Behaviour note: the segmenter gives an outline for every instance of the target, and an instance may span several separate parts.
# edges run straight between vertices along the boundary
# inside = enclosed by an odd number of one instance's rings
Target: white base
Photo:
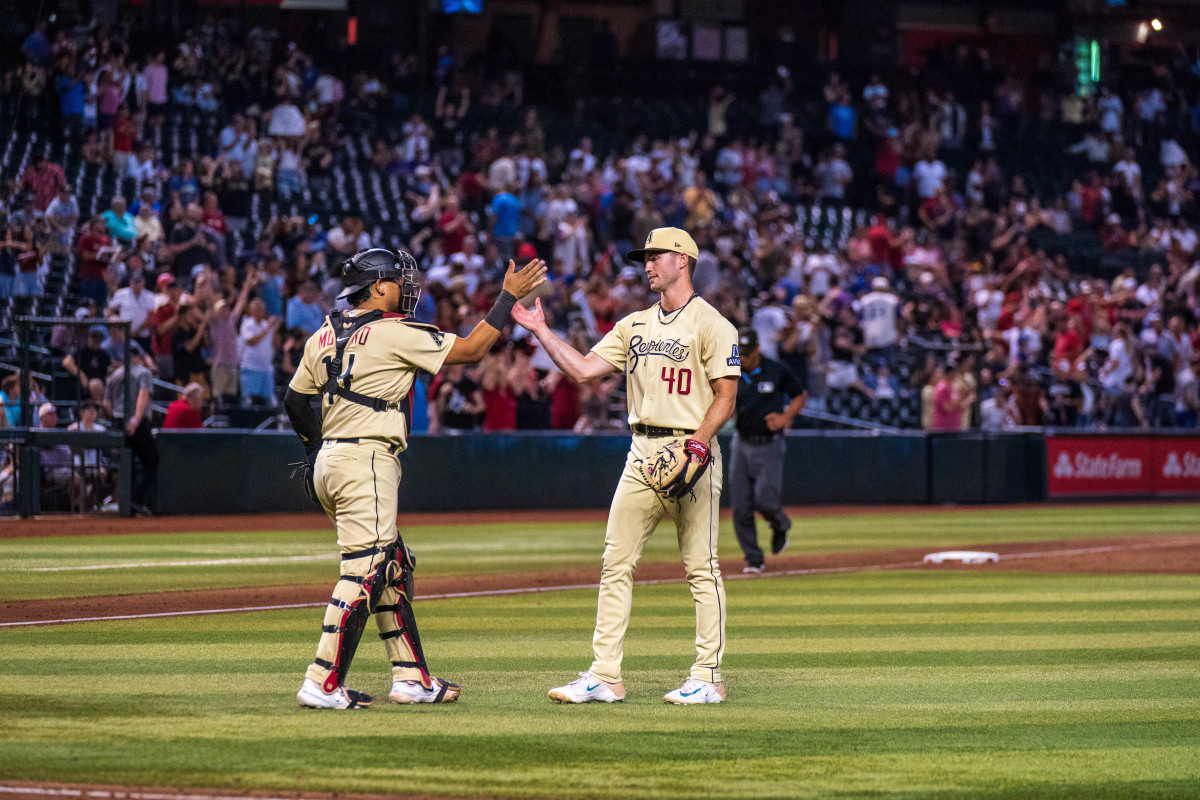
[[[932,553],[924,556],[923,561],[927,563],[939,564],[947,562],[956,561],[965,564],[978,564],[998,562],[1000,556],[996,553],[977,551],[943,551],[945,552]]]

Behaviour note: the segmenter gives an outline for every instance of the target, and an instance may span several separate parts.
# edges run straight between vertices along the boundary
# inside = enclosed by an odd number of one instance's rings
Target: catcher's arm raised
[[[487,316],[477,324],[468,336],[456,339],[444,361],[445,365],[477,363],[489,352],[499,338],[501,330],[510,319],[511,311],[516,302],[547,281],[545,277],[547,269],[544,261],[534,259],[518,271],[510,258],[508,269],[504,277],[502,293]]]

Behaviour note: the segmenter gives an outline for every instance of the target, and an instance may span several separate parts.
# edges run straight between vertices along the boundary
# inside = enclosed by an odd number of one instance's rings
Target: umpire
[[[776,555],[786,549],[791,521],[783,510],[781,501],[782,471],[786,447],[784,434],[807,400],[803,379],[782,363],[763,357],[759,349],[756,331],[750,327],[739,330],[739,353],[741,360],[741,372],[736,401],[736,429],[733,439],[730,475],[734,526],[738,541],[747,561],[744,573],[758,573],[764,571],[764,553],[758,545],[755,512],[761,514],[773,530],[771,552]]]

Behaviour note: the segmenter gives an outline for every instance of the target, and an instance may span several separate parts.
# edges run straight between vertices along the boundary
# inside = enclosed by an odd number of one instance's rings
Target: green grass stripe
[[[6,675],[0,741],[0,777],[249,789],[572,798],[881,797],[1194,797],[1200,795],[1200,638],[1196,623],[1200,578],[1193,576],[1113,576],[909,572],[777,578],[729,583],[728,702],[721,707],[665,707],[661,695],[681,682],[691,659],[695,620],[686,586],[638,586],[626,649],[627,702],[618,706],[558,707],[544,693],[588,664],[595,590],[419,604],[422,630],[435,670],[464,683],[464,700],[446,708],[374,708],[362,713],[303,712],[292,699],[316,640],[320,609],[0,630],[0,674]],[[351,685],[379,694],[389,686],[380,643],[368,633],[351,674]]]
[[[0,540],[0,600],[9,600],[173,590],[183,587],[196,589],[331,581],[337,576],[333,529],[295,530]],[[1200,504],[1166,504],[1157,506],[1044,507],[1035,509],[919,510],[894,513],[796,517],[789,554],[811,554],[914,547],[941,549],[978,544],[1153,534],[1200,534]],[[418,553],[420,576],[539,570],[597,565],[603,546],[604,522],[596,521],[405,527],[404,538]],[[314,557],[311,561],[277,561],[270,563],[137,567],[97,571],[33,572],[29,569],[92,565],[265,558],[284,559],[295,556]],[[678,550],[672,524],[665,521],[647,544],[643,562],[678,561]],[[721,525],[720,552],[733,559],[740,555],[728,520]]]

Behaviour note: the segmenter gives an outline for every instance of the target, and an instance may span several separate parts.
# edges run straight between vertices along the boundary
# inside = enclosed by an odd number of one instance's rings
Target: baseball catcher
[[[405,449],[411,425],[411,391],[417,370],[436,373],[445,365],[478,362],[496,342],[517,300],[545,282],[545,263],[535,259],[518,271],[511,260],[500,294],[488,315],[464,338],[409,319],[422,292],[416,262],[407,252],[373,248],[358,253],[342,265],[343,297],[353,308],[331,314],[306,344],[303,357],[285,395],[284,406],[307,454],[299,468],[307,495],[321,506],[336,526],[342,571],[326,610],[316,655],[297,695],[301,707],[351,709],[369,707],[372,697],[344,685],[369,617],[374,616],[392,670],[391,703],[450,703],[460,698],[460,686],[430,674],[412,608],[415,558],[395,527],[401,471],[397,455]]]

